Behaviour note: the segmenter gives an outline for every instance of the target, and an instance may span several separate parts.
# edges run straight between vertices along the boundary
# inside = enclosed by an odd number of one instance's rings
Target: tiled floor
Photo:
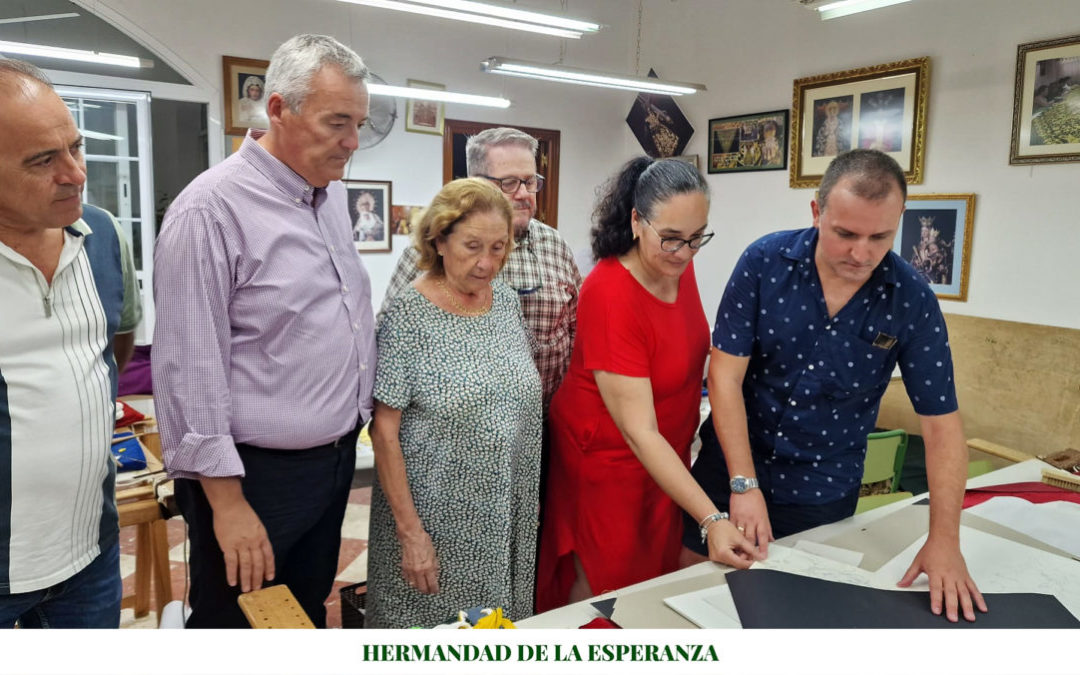
[[[342,543],[338,566],[338,572],[331,596],[327,602],[327,622],[329,628],[340,628],[342,624],[339,594],[339,588],[366,580],[368,524],[371,492],[370,486],[351,490],[342,530]],[[174,600],[185,597],[186,570],[185,555],[186,532],[184,520],[178,517],[170,520],[167,525],[170,550],[169,554]],[[135,527],[128,527],[121,530],[121,574],[123,578],[125,596],[133,592],[135,563]],[[156,628],[158,622],[156,613],[152,611],[145,617],[136,620],[132,609],[124,609],[121,616],[121,628]]]

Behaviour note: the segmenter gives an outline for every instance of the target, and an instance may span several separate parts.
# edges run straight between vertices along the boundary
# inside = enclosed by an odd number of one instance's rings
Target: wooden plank
[[[981,439],[968,439],[967,446],[972,449],[987,453],[1014,462],[1020,462],[1035,458],[1032,455],[995,443]]]
[[[280,584],[240,595],[238,599],[239,605],[253,628],[261,629],[284,628],[315,628],[313,624],[287,586]]]

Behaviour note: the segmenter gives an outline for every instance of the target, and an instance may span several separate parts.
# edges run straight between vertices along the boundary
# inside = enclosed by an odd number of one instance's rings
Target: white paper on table
[[[871,573],[849,564],[780,545],[773,544],[769,548],[768,560],[752,564],[751,569],[769,569],[834,581],[869,586],[873,578]],[[737,628],[741,626],[730,590],[725,583],[717,586],[663,599],[665,604],[688,620],[703,628]],[[844,550],[834,547],[824,547],[834,552]]]
[[[1080,574],[1080,562],[1031,547],[961,525],[960,530],[961,548],[968,570],[981,592],[1023,593],[1040,593],[1054,595],[1075,617],[1080,618],[1080,584],[1074,583]],[[872,575],[874,586],[885,589],[896,589],[896,582],[900,580],[927,538],[923,535],[903,552],[888,562]],[[909,590],[927,591],[929,585],[924,573],[914,581]]]
[[[873,574],[858,567],[795,549],[774,544],[769,546],[768,558],[764,561],[754,562],[750,569],[768,569],[833,581],[871,587],[873,580]]]
[[[1034,504],[1022,498],[1002,495],[994,497],[980,504],[967,508],[967,512],[1005,526],[1076,556],[1080,557],[1080,504],[1063,501],[1057,501],[1040,504]]]
[[[741,628],[741,623],[729,588],[725,583],[713,587],[666,598],[664,603],[683,617],[702,628]]]
[[[795,543],[794,549],[824,558],[855,567],[859,566],[864,556],[863,552],[856,551],[807,540],[800,540]]]

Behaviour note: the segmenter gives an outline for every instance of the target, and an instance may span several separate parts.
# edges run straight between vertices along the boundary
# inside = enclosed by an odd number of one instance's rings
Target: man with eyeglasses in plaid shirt
[[[535,340],[534,359],[543,384],[545,416],[551,398],[557,389],[569,365],[576,326],[576,313],[581,277],[570,248],[554,229],[536,220],[536,193],[543,189],[544,177],[538,174],[536,164],[537,140],[528,134],[514,128],[500,127],[485,130],[469,138],[465,148],[468,176],[487,179],[501,189],[512,205],[515,245],[499,277],[517,291],[526,322]],[[420,254],[411,246],[404,252],[390,281],[382,308],[386,310],[398,294],[421,274],[415,265]]]

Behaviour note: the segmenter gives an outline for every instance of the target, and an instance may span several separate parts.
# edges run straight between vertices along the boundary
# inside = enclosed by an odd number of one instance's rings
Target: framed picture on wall
[[[392,247],[392,227],[393,223],[391,211],[392,199],[391,181],[343,180],[347,193],[347,202],[351,221],[353,225],[353,237],[357,250],[363,253],[370,252],[390,252]]]
[[[712,119],[709,124],[708,174],[751,171],[783,170],[787,168],[789,111],[785,110]]]
[[[932,194],[914,195],[909,193],[899,231],[894,241],[893,250],[912,265],[928,283],[938,298],[965,301],[967,297],[973,229],[975,194]]]
[[[442,135],[444,131],[445,105],[440,102],[415,99],[407,99],[406,110],[405,129],[409,132]],[[416,88],[438,90],[445,90],[445,85],[409,79],[406,84],[410,88]]]
[[[925,151],[930,62],[928,56],[903,61],[804,78],[795,81],[793,93],[790,180],[791,187],[816,187],[829,163],[836,155],[853,148],[879,149],[895,158],[904,171],[909,184],[922,184]]]
[[[1018,47],[1010,157],[1010,164],[1026,164],[1080,161],[1080,35],[1023,44]]]
[[[270,61],[223,56],[224,109],[225,113],[225,134],[243,136],[249,128],[267,129],[269,124],[265,108],[266,98],[265,75]]]

